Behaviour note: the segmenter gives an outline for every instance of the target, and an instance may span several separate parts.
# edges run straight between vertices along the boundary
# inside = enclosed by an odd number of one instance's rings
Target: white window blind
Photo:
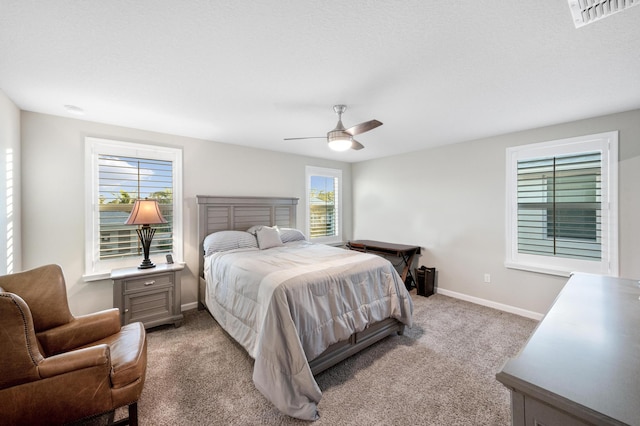
[[[136,199],[157,199],[161,212],[167,223],[153,226],[156,231],[150,250],[150,254],[169,253],[173,250],[173,163],[169,161],[98,154],[99,190],[99,213],[100,241],[99,245],[100,259],[105,259],[130,256],[139,256],[143,253],[141,244],[136,233],[136,227],[124,224],[130,213]]]
[[[338,206],[335,201],[338,194],[339,196],[338,185],[338,179],[334,177],[318,176],[311,176],[311,183],[312,187],[309,195],[310,213],[310,238],[328,237],[337,235],[337,221]]]
[[[596,134],[507,148],[507,225],[506,240],[507,250],[505,263],[507,267],[564,276],[568,276],[572,272],[581,272],[618,275],[617,159],[618,132]]]
[[[341,241],[341,170],[337,169],[328,169],[308,166],[306,171],[307,177],[307,212],[308,234],[310,239],[319,242],[324,242],[329,243]]]
[[[554,256],[592,260],[600,260],[602,256],[601,246],[602,235],[601,182],[601,154],[597,152],[518,161],[518,252],[548,256]]]

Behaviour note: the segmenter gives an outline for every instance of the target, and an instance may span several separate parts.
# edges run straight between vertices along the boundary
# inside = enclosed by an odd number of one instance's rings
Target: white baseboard
[[[197,309],[198,305],[198,302],[190,302],[192,303],[182,304],[181,307],[181,311],[183,312],[188,310]]]
[[[475,297],[445,289],[441,289],[437,288],[437,293],[447,296],[496,309],[540,321],[544,316],[544,314],[526,310],[508,305],[495,302],[488,300]]]

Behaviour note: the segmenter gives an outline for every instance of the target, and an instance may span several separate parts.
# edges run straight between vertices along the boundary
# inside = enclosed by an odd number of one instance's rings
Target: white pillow
[[[262,250],[274,247],[283,246],[283,243],[281,239],[277,229],[264,226],[256,232],[256,236],[258,244],[258,247]]]
[[[291,228],[278,228],[282,242],[285,243],[295,241],[300,241],[307,240],[303,232],[297,229]]]
[[[258,247],[256,239],[253,235],[247,232],[241,231],[227,230],[229,231],[221,231],[210,234],[204,240],[203,245],[205,256],[207,256],[215,252],[224,251],[241,248],[256,248]]]

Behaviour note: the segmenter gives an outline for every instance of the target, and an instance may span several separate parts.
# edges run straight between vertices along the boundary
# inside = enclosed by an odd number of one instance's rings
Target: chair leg
[[[138,426],[138,418],[137,401],[128,406],[128,417],[115,422],[110,424],[110,426],[122,426],[127,425],[134,426]]]
[[[137,402],[133,402],[135,403],[129,405],[128,409],[129,415],[129,425],[132,426],[138,426],[138,415]]]

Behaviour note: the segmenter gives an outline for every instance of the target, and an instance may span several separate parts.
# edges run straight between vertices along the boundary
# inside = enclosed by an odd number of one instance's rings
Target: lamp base
[[[143,228],[136,230],[144,252],[144,259],[138,268],[139,269],[148,269],[153,268],[156,266],[150,261],[149,256],[151,243],[156,229],[151,228],[147,223],[141,227]]]
[[[150,259],[147,258],[143,260],[143,261],[138,267],[138,269],[146,269],[155,268],[156,265],[151,262]]]

